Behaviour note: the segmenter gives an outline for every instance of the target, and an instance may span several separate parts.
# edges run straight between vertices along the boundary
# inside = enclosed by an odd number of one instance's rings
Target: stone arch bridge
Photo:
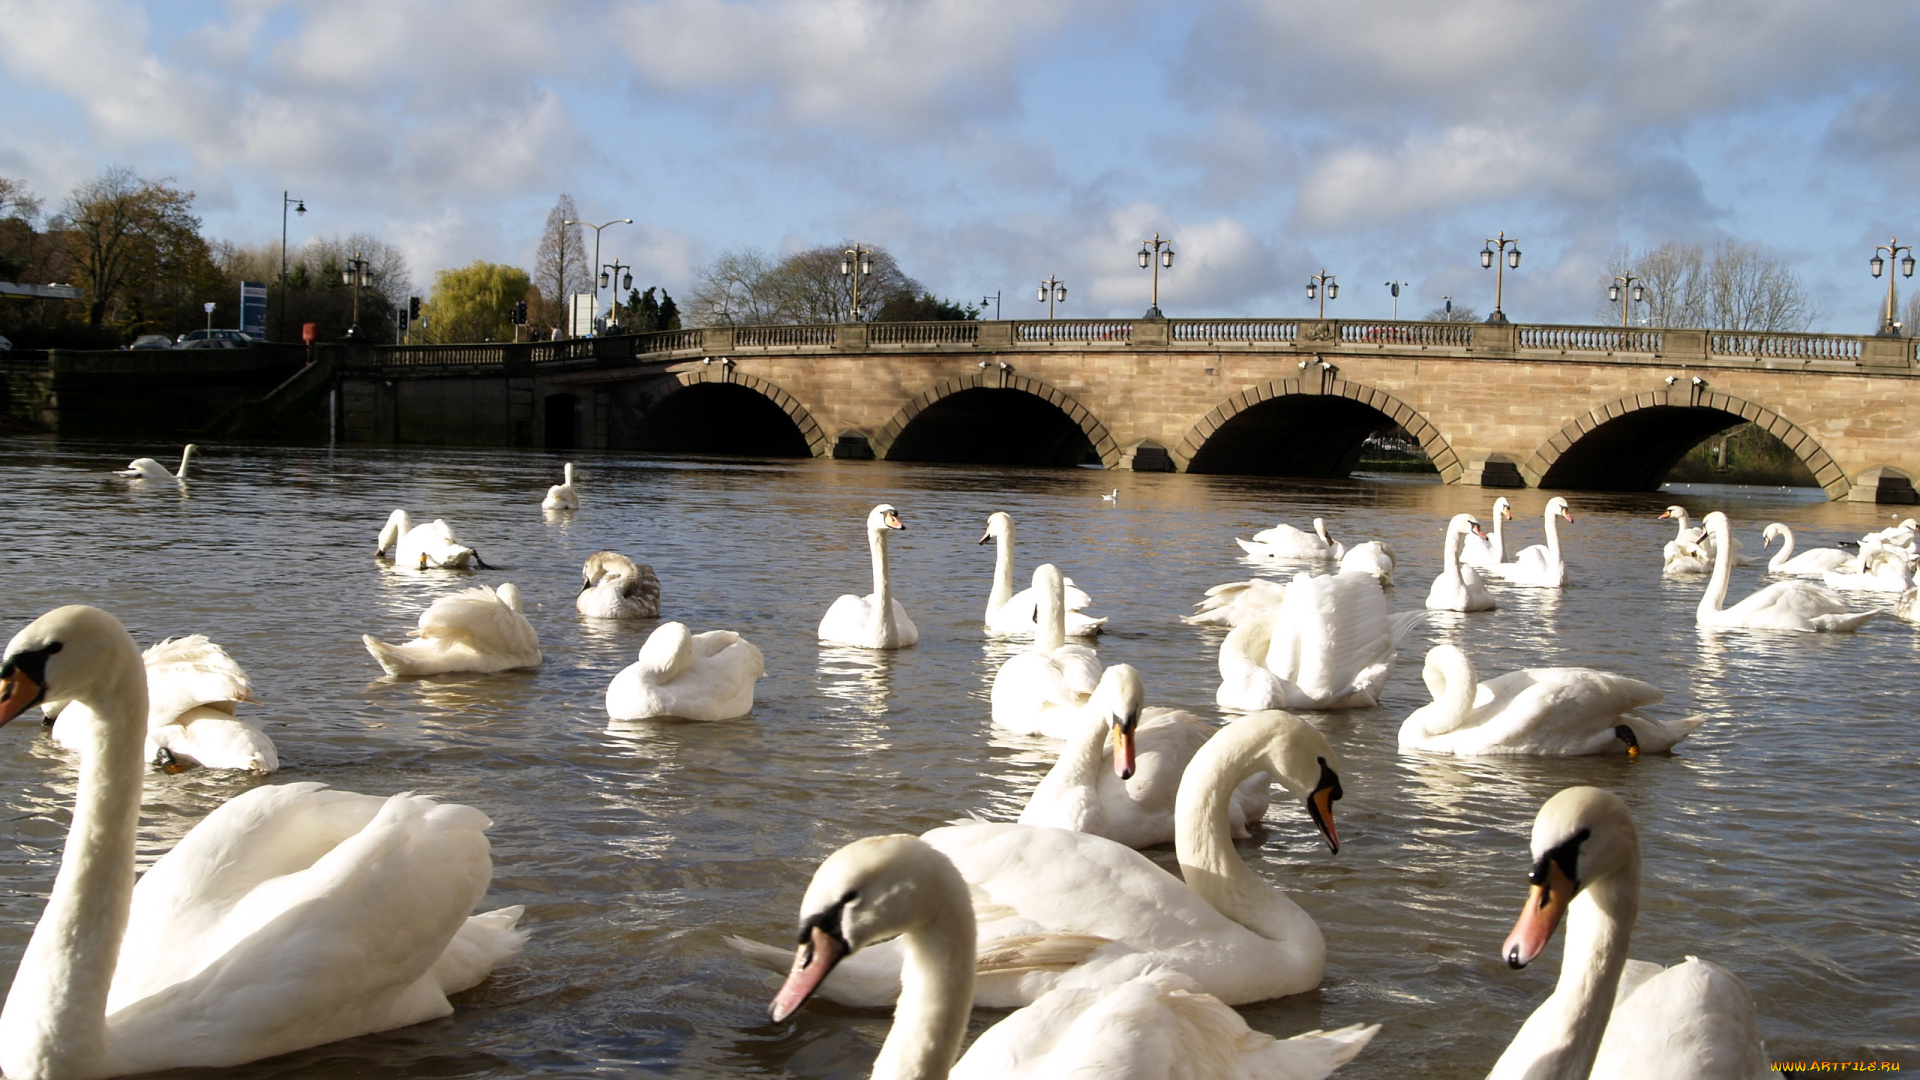
[[[1920,384],[1914,339],[1592,327],[1245,319],[1233,320],[975,322],[722,328],[531,345],[341,349],[328,356],[341,397],[341,435],[349,441],[517,445],[1120,468],[1331,477],[1351,471],[1367,436],[1398,426],[1419,442],[1447,483],[1580,489],[1651,490],[1686,451],[1717,431],[1751,420],[1781,440],[1832,498],[1912,502],[1911,478],[1920,467]]]

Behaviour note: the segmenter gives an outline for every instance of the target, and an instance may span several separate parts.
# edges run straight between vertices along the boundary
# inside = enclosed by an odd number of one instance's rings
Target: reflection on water
[[[715,461],[576,455],[595,485],[583,510],[546,515],[537,507],[561,459],[503,452],[206,448],[187,491],[106,475],[151,448],[18,439],[0,442],[0,473],[26,521],[0,555],[0,627],[6,635],[58,603],[93,601],[119,614],[143,646],[171,634],[208,633],[248,668],[285,766],[270,782],[319,781],[368,794],[412,790],[476,805],[493,818],[494,904],[527,903],[532,945],[444,1020],[233,1070],[232,1077],[578,1075],[595,1072],[685,1077],[864,1076],[889,1020],[877,1013],[812,1006],[793,1024],[766,1024],[766,979],[724,947],[726,934],[789,942],[800,896],[819,858],[856,835],[922,831],[970,813],[1011,820],[1054,758],[1051,744],[993,730],[986,701],[994,670],[1024,642],[987,639],[980,628],[993,562],[977,542],[985,515],[1005,509],[1019,522],[1018,568],[1057,561],[1112,620],[1096,644],[1103,662],[1135,665],[1154,704],[1212,716],[1221,630],[1179,623],[1210,585],[1256,576],[1287,580],[1300,566],[1244,559],[1232,536],[1324,516],[1336,539],[1388,541],[1399,559],[1391,610],[1418,609],[1439,566],[1440,530],[1453,512],[1485,513],[1490,493],[1404,480],[1356,483],[824,462]],[[1752,550],[1766,521],[1790,522],[1802,547],[1831,543],[1886,524],[1883,509],[1808,495],[1701,487],[1681,494],[1579,494],[1563,541],[1575,585],[1562,592],[1495,586],[1498,611],[1439,614],[1411,635],[1378,708],[1312,715],[1342,757],[1341,853],[1327,853],[1296,800],[1281,799],[1240,851],[1254,869],[1292,892],[1327,935],[1328,973],[1319,991],[1243,1010],[1252,1025],[1277,1034],[1367,1020],[1387,1025],[1372,1047],[1339,1076],[1481,1077],[1557,974],[1559,947],[1526,972],[1507,971],[1495,954],[1526,894],[1526,835],[1541,800],[1570,783],[1619,791],[1640,820],[1648,878],[1632,954],[1670,964],[1691,953],[1728,965],[1752,989],[1771,1050],[1780,1058],[1908,1057],[1920,1043],[1920,807],[1911,683],[1920,634],[1889,618],[1848,636],[1695,631],[1691,617],[1705,580],[1661,580],[1666,504],[1728,511]],[[1661,713],[1711,715],[1673,755],[1536,760],[1435,758],[1397,751],[1399,721],[1429,698],[1419,675],[1426,649],[1444,640],[1466,649],[1484,678],[1527,666],[1584,665],[1622,671],[1667,691]],[[752,715],[737,721],[608,723],[603,693],[659,621],[584,620],[573,608],[582,561],[604,547],[652,564],[663,583],[663,618],[742,633],[768,658]],[[0,731],[14,751],[0,757],[0,978],[19,955],[51,882],[72,801],[73,761],[24,721]],[[397,640],[437,596],[507,579],[521,586],[546,659],[539,672],[385,679],[359,641],[362,632]],[[864,514],[878,501],[896,504],[910,523],[889,548],[897,592],[923,633],[918,646],[885,654],[819,645],[815,627],[834,596],[867,583]],[[369,558],[374,533],[394,505],[422,508],[507,571],[420,574],[385,570]],[[214,807],[262,780],[193,771],[149,777],[139,843],[144,866]],[[1539,543],[1543,492],[1517,491],[1509,547]],[[1759,565],[1735,572],[1735,596],[1765,582]]]

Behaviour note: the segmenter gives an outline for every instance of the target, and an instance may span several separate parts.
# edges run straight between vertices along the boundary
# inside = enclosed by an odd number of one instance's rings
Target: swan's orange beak
[[[1502,956],[1510,967],[1517,969],[1524,967],[1538,957],[1543,950],[1566,910],[1577,887],[1555,859],[1542,859],[1545,865],[1544,882],[1532,883],[1526,904],[1514,927],[1502,945]]]
[[[0,676],[0,725],[4,725],[40,701],[43,695],[43,688],[30,675],[16,667]]]
[[[1136,764],[1136,747],[1132,728],[1116,718],[1112,724],[1113,760],[1116,775],[1123,780],[1130,779],[1135,772]]]
[[[1325,760],[1321,759],[1321,777],[1314,791],[1307,797],[1306,804],[1310,817],[1323,836],[1333,853],[1337,854],[1340,846],[1333,813],[1332,803],[1342,797],[1342,789],[1337,775]]]
[[[896,530],[903,530],[904,526],[897,514],[893,512],[889,512],[886,516],[885,521],[888,528]]]
[[[1668,520],[1672,515],[1668,512],[1664,512],[1658,515],[1658,520]]]
[[[780,1022],[791,1016],[817,989],[848,951],[846,944],[836,935],[815,924],[806,939],[799,945],[792,968],[773,1000],[769,1011],[773,1021]]]

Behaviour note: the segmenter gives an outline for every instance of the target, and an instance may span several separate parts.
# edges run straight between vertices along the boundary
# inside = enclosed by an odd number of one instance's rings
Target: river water
[[[975,545],[991,511],[1015,516],[1019,573],[1055,560],[1111,619],[1101,659],[1140,667],[1151,703],[1211,714],[1219,632],[1178,622],[1209,585],[1253,576],[1231,537],[1324,515],[1340,539],[1387,539],[1401,555],[1395,610],[1421,606],[1447,515],[1485,509],[1493,493],[1392,477],[1329,482],[833,462],[777,462],[578,455],[582,510],[549,520],[536,505],[562,459],[529,452],[208,447],[185,491],[108,475],[151,447],[15,438],[0,442],[8,540],[0,559],[0,638],[56,605],[84,601],[115,612],[143,645],[173,634],[208,633],[248,668],[284,767],[270,782],[316,780],[367,794],[414,790],[479,807],[493,818],[494,904],[525,903],[532,944],[443,1020],[226,1071],[223,1076],[447,1076],[589,1075],[865,1077],[888,1018],[817,1001],[786,1025],[766,1021],[769,986],[722,943],[729,933],[787,944],[805,882],[823,855],[861,834],[924,831],[970,811],[1011,818],[1050,762],[1047,744],[990,728],[985,690],[1005,650],[980,632],[994,549]],[[1646,883],[1631,955],[1671,965],[1691,953],[1731,968],[1754,994],[1772,1057],[1920,1061],[1920,793],[1913,674],[1920,647],[1914,627],[1887,617],[1852,635],[1700,633],[1691,618],[1701,585],[1660,577],[1666,503],[1728,511],[1752,552],[1767,521],[1795,524],[1804,547],[1885,525],[1891,508],[1822,502],[1813,491],[1697,488],[1658,494],[1576,494],[1564,539],[1577,582],[1562,593],[1504,589],[1498,612],[1442,616],[1414,635],[1379,708],[1313,716],[1343,755],[1340,854],[1328,853],[1291,799],[1279,803],[1241,854],[1318,919],[1328,942],[1327,976],[1318,991],[1242,1010],[1254,1027],[1280,1035],[1364,1020],[1385,1029],[1341,1077],[1481,1077],[1558,973],[1560,943],[1525,972],[1506,971],[1496,952],[1526,893],[1526,837],[1541,800],[1570,783],[1615,789],[1635,811],[1646,846]],[[1426,647],[1460,642],[1486,675],[1524,666],[1591,665],[1641,677],[1669,693],[1660,711],[1711,718],[1670,757],[1480,761],[1399,754],[1397,724],[1428,697],[1418,675]],[[620,549],[658,571],[669,618],[741,632],[765,651],[768,669],[752,716],[732,722],[608,724],[602,694],[654,625],[597,625],[572,610],[581,561],[598,548]],[[54,873],[73,795],[73,762],[26,719],[1,732],[0,977],[10,978]],[[539,672],[388,680],[361,647],[361,632],[397,639],[432,598],[472,581],[519,584],[546,655]],[[834,596],[869,589],[862,520],[882,500],[897,505],[907,525],[891,547],[898,594],[923,633],[918,647],[887,655],[820,646],[813,630]],[[393,507],[448,520],[498,571],[398,574],[373,560],[376,530]],[[261,780],[201,770],[149,777],[140,843],[143,866],[213,807]],[[1515,491],[1517,542],[1538,542],[1543,493]],[[1735,573],[1736,597],[1763,582],[1759,563]]]

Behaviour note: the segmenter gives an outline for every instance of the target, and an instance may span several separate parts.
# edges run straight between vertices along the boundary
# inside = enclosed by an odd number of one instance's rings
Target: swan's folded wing
[[[486,586],[477,586],[442,597],[423,613],[414,636],[466,644],[486,655],[524,655],[538,652],[537,637],[528,620]]]
[[[1098,683],[1103,670],[1096,652],[1088,647],[1069,644],[1055,650],[1052,655],[1063,688],[1067,696],[1059,698],[1061,704],[1076,704],[1092,694]]]
[[[149,694],[149,726],[166,723],[197,706],[222,705],[231,713],[233,703],[252,700],[250,680],[244,669],[221,647],[202,635],[165,640],[149,648],[144,654]]]
[[[1689,956],[1685,962],[1651,975],[1619,997],[1595,1059],[1593,1075],[1627,1077],[1667,1077],[1677,1062],[1686,1062],[1687,1076],[1756,1077],[1769,1075],[1767,1057],[1758,1031],[1755,1006],[1749,993],[1735,976],[1717,965]]]

